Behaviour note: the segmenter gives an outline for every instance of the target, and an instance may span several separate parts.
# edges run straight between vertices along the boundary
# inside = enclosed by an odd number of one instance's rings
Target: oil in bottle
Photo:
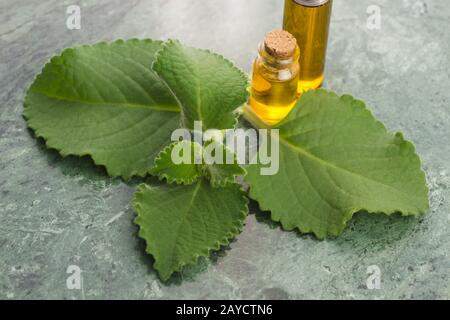
[[[298,96],[297,92],[299,79],[299,60],[300,51],[296,40],[292,35],[285,31],[279,30],[274,30],[266,35],[264,40],[259,47],[259,56],[254,60],[253,69],[251,92],[249,103],[254,112],[266,123],[272,125],[282,120],[289,113],[296,103]]]
[[[300,48],[301,54],[299,59],[300,65],[299,88],[300,93],[310,89],[315,89],[320,87],[323,82],[329,29],[332,7],[332,0],[285,0],[283,29],[294,35]]]

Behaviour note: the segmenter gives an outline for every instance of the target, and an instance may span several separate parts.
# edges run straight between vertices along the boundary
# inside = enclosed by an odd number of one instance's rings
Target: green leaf
[[[126,41],[119,40],[112,43],[103,43],[64,50],[61,55],[52,58],[31,86],[26,95],[24,114],[30,128],[34,130],[37,136],[45,139],[48,147],[58,150],[62,155],[90,155],[97,164],[105,166],[109,175],[127,178],[136,175],[144,176],[152,166],[155,158],[162,148],[170,143],[170,134],[182,123],[191,129],[194,120],[202,120],[205,128],[228,128],[234,125],[236,118],[235,111],[247,98],[245,75],[222,57],[207,51],[183,47],[179,42],[171,41],[164,45],[159,41],[133,39]],[[152,64],[161,75],[163,80],[151,68]],[[180,119],[180,104],[183,111]],[[157,55],[158,62],[154,63]]]
[[[235,154],[231,151],[222,143],[216,141],[212,141],[205,144],[203,156],[204,162],[203,170],[204,174],[210,181],[212,186],[217,188],[225,186],[230,183],[234,183],[237,176],[246,176],[246,170],[239,165]],[[217,161],[213,161],[214,158]]]
[[[151,66],[157,50],[161,48],[161,42],[157,41],[132,39],[128,41],[121,40],[111,43],[103,43],[64,50],[60,56],[53,57],[33,83],[26,95],[24,115],[30,128],[34,129],[36,135],[45,139],[48,147],[56,149],[63,155],[90,155],[97,164],[105,166],[109,175],[128,178],[134,175],[144,176],[153,163],[155,157],[163,147],[169,144],[171,132],[179,126],[180,120],[178,103],[166,86],[152,70]]]
[[[162,280],[167,280],[174,272],[181,271],[183,266],[195,263],[200,256],[208,256],[211,250],[218,250],[221,246],[228,245],[230,240],[236,236],[241,230],[248,211],[246,198],[239,185],[234,184],[220,189],[212,188],[210,184],[203,179],[199,179],[195,185],[168,185],[152,186],[145,184],[141,185],[135,195],[133,202],[137,215],[135,222],[140,227],[139,236],[147,242],[147,252],[153,256],[155,260],[154,267],[158,272]]]
[[[155,160],[155,164],[150,171],[150,174],[158,176],[161,180],[166,179],[168,183],[186,184],[187,185],[195,183],[201,175],[201,172],[195,160],[199,158],[202,160],[202,146],[196,143],[185,140],[173,143],[164,149]],[[172,153],[174,152],[182,158],[186,156],[190,163],[180,163],[175,164],[172,159]]]
[[[247,101],[248,93],[246,89],[248,82],[247,77],[230,62],[221,56],[205,50],[184,47],[177,41],[170,41],[164,44],[163,48],[158,54],[157,60],[152,67],[169,86],[179,102],[183,113],[183,126],[189,129],[193,129],[195,120],[202,120],[204,130],[211,129],[225,129],[234,127],[237,120],[236,109]]]
[[[195,142],[185,140],[173,143],[164,149],[155,160],[155,164],[150,173],[157,176],[161,179],[165,179],[170,183],[184,184],[187,185],[195,183],[199,177],[205,177],[209,179],[213,187],[223,187],[230,183],[235,183],[235,176],[244,176],[247,172],[237,162],[236,156],[220,142],[212,141],[207,142],[204,147]],[[179,157],[178,161],[173,162],[173,156]]]
[[[428,193],[424,173],[421,169],[420,161],[412,144],[404,140],[401,134],[390,134],[381,123],[374,118],[363,102],[359,101],[348,95],[340,97],[333,93],[322,90],[306,92],[288,117],[275,127],[279,129],[280,149],[279,172],[273,176],[260,176],[260,165],[249,166],[246,180],[250,186],[250,197],[258,201],[262,210],[271,211],[272,219],[280,222],[285,229],[290,230],[296,228],[305,233],[313,232],[318,238],[340,234],[354,213],[363,210],[370,212],[391,214],[399,212],[405,215],[418,215],[428,210]]]

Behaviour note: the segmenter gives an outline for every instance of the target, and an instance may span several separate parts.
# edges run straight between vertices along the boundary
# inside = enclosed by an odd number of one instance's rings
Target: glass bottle
[[[297,40],[301,53],[299,60],[300,64],[299,94],[309,89],[317,89],[322,85],[324,78],[324,73],[329,29],[332,7],[332,0],[285,0],[283,29],[291,33]]]
[[[250,100],[249,103],[254,112],[266,123],[272,125],[282,120],[289,113],[296,103],[298,97],[297,90],[299,78],[299,65],[298,61],[300,52],[297,42],[293,36],[286,31],[276,30],[267,34],[264,41],[259,46],[259,56],[254,60]]]

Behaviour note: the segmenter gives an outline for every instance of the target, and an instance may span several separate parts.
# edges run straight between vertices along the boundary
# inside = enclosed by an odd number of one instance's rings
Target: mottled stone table
[[[69,46],[119,38],[148,37],[158,39],[177,38],[192,46],[209,48],[228,57],[249,72],[256,45],[267,31],[281,26],[283,0],[176,0],[120,1],[2,0],[0,7],[0,298],[59,298],[72,299],[121,298],[144,299],[163,298],[330,298],[334,299],[351,298],[450,298],[450,142],[450,8],[447,0],[416,1],[362,0],[335,0],[328,58],[326,87],[341,93],[350,93],[367,101],[375,114],[393,131],[403,131],[416,145],[422,157],[430,188],[431,208],[428,215],[419,219],[358,214],[341,237],[322,241],[294,232],[284,232],[253,205],[244,232],[226,249],[173,277],[168,284],[161,283],[151,266],[153,260],[144,253],[144,242],[137,237],[130,200],[139,179],[128,183],[106,177],[104,169],[95,167],[88,158],[62,158],[33,137],[21,116],[24,92],[49,58]],[[81,5],[81,30],[67,30],[66,25],[66,8],[72,4]],[[82,289],[70,291],[66,285],[68,265],[78,265],[82,271]],[[366,285],[368,267],[374,265],[381,269],[381,290],[369,290]],[[368,5],[378,5],[381,10],[381,29],[367,29]]]

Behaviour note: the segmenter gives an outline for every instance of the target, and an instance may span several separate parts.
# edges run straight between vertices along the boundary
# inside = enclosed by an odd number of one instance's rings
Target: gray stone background
[[[243,233],[226,249],[175,276],[166,284],[161,283],[151,266],[153,260],[144,253],[144,243],[138,238],[130,201],[138,179],[128,183],[106,177],[104,169],[94,166],[88,158],[62,157],[34,138],[21,116],[24,92],[46,61],[64,48],[80,44],[131,37],[163,39],[177,38],[192,46],[208,48],[221,53],[249,73],[257,44],[268,30],[281,27],[283,0],[196,0],[62,1],[0,0],[0,298],[11,299],[62,298],[66,299],[245,298],[312,298],[425,299],[450,299],[450,230],[450,143],[450,8],[447,0],[335,0],[328,55],[326,87],[341,93],[349,93],[368,102],[375,115],[393,131],[403,131],[416,145],[426,171],[430,188],[431,210],[421,219],[358,214],[341,237],[322,241],[294,232],[284,232],[253,204]],[[81,30],[67,30],[66,25],[66,7],[72,4],[81,5]],[[78,265],[82,270],[82,289],[70,291],[66,286],[68,265]],[[381,30],[369,30],[366,25],[368,5],[381,7],[382,21]],[[381,271],[381,290],[367,290],[367,267],[377,265]]]

